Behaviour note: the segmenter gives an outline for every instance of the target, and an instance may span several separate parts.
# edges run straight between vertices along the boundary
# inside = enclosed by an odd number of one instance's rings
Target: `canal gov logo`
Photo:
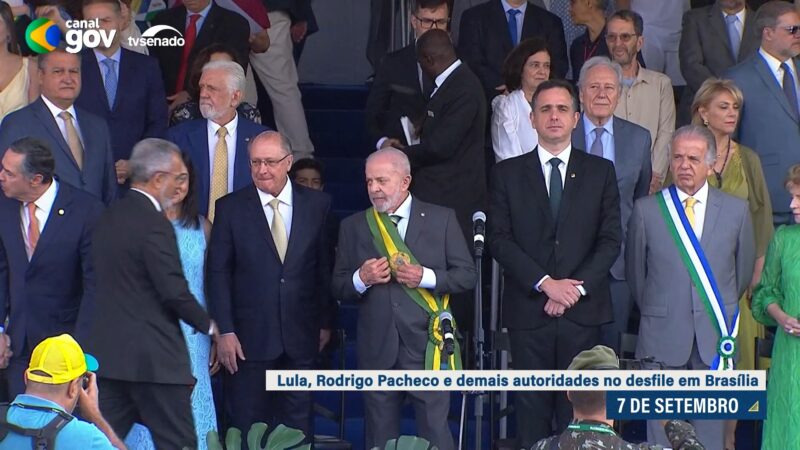
[[[26,42],[31,50],[39,54],[47,53],[56,49],[63,40],[66,44],[66,51],[70,53],[78,53],[84,48],[110,47],[116,35],[117,30],[104,30],[100,28],[98,19],[88,20],[66,20],[67,31],[62,37],[62,32],[54,22],[46,18],[38,18],[30,23],[26,29],[25,36]],[[164,46],[182,46],[186,43],[181,32],[172,27],[164,25],[157,25],[144,31],[140,38],[128,37],[128,45],[135,46],[157,47]]]

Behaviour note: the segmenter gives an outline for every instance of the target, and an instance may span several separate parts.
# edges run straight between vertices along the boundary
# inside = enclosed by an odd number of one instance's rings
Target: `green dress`
[[[767,396],[768,402],[762,445],[762,449],[800,449],[800,382],[797,377],[797,373],[800,368],[800,338],[788,334],[779,326],[776,333],[768,382]],[[800,316],[800,261],[797,256],[800,255],[800,225],[791,225],[778,228],[769,246],[760,283],[755,290],[752,307],[754,317],[766,326],[777,326],[776,321],[767,312],[767,306],[773,303],[778,304],[786,314],[796,317]]]

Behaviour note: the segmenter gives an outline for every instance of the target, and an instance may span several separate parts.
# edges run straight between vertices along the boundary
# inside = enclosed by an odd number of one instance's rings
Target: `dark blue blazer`
[[[111,133],[111,141],[114,160],[129,159],[133,146],[144,138],[162,138],[166,137],[167,121],[167,102],[158,62],[155,58],[122,48],[120,58],[118,83],[113,110],[109,107],[102,76],[96,55],[92,49],[82,51],[82,83],[81,92],[76,101],[76,105],[96,115],[106,119]]]
[[[198,182],[199,213],[205,217],[208,212],[208,201],[210,193],[210,183],[211,163],[209,159],[209,147],[207,125],[207,119],[198,119],[181,123],[168,129],[167,133],[168,139],[176,144],[183,152],[188,154],[193,164]],[[243,188],[252,183],[252,179],[249,166],[248,145],[249,141],[261,133],[270,129],[244,118],[239,113],[237,129],[237,139],[235,151],[233,189],[235,191]]]
[[[79,168],[53,116],[41,98],[25,107],[6,116],[0,125],[0,158],[12,142],[24,137],[34,137],[42,140],[49,144],[56,163],[55,172],[62,181],[90,193],[108,205],[115,197],[117,185],[109,131],[105,119],[76,106],[75,110],[84,148],[83,169]]]
[[[22,356],[24,351],[30,351],[44,338],[64,333],[76,334],[78,340],[85,335],[95,289],[95,276],[90,255],[90,235],[104,206],[96,198],[64,182],[59,182],[56,198],[31,260],[28,261],[20,221],[21,202],[0,195],[0,320],[9,317],[8,331],[11,338],[12,349],[15,354]]]
[[[206,269],[209,311],[223,333],[235,332],[241,344],[247,361],[264,361],[277,359],[283,352],[294,359],[313,358],[317,355],[320,327],[329,327],[327,312],[331,274],[331,264],[327,239],[326,219],[331,201],[329,195],[293,183],[293,209],[289,239],[285,261],[281,264],[256,188],[253,184],[219,199],[216,204],[216,216],[209,243]]]

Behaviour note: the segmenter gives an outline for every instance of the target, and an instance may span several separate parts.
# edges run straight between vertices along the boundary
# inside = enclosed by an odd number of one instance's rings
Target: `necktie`
[[[215,147],[213,161],[208,210],[208,219],[213,223],[215,215],[215,206],[216,200],[228,193],[228,152],[226,140],[227,130],[225,127],[220,127],[216,133],[218,139]]]
[[[38,242],[40,236],[39,225],[38,220],[35,215],[36,208],[37,208],[34,202],[31,202],[26,205],[28,211],[29,219],[28,230],[27,230],[29,250],[29,257],[32,255]]]
[[[189,17],[190,21],[184,34],[184,39],[185,43],[183,48],[180,66],[176,83],[175,92],[179,92],[184,90],[184,85],[187,72],[189,56],[196,39],[197,31],[197,27],[196,25],[201,16],[198,14],[191,14]]]
[[[738,57],[741,39],[741,37],[737,28],[736,25],[738,21],[738,16],[733,14],[725,16],[725,20],[730,41],[734,61],[736,61]]]
[[[695,225],[695,215],[693,207],[698,202],[694,197],[689,197],[684,200],[685,208],[684,206],[685,213],[690,224],[694,229]]]
[[[555,157],[549,160],[549,164],[551,165],[551,169],[549,191],[549,196],[551,211],[555,221],[557,218],[563,191],[562,179],[559,167],[562,161],[558,158]]]
[[[601,127],[597,127],[594,129],[595,137],[590,150],[591,154],[596,156],[603,157],[603,144],[601,138],[605,129]]]
[[[72,115],[67,111],[62,111],[58,116],[65,122],[66,136],[66,140],[72,154],[78,167],[82,170],[83,160],[83,147],[74,124]]]
[[[514,8],[507,11],[508,19],[508,26],[512,44],[512,46],[516,47],[519,41],[517,21],[516,16],[522,12]]]
[[[108,58],[102,61],[102,63],[105,67],[105,73],[104,88],[107,95],[109,109],[113,110],[118,82],[117,74],[115,69],[116,61],[112,59]]]
[[[389,216],[390,219],[395,226],[396,228],[402,217],[398,215],[393,214]]]
[[[795,118],[798,118],[798,104],[795,83],[794,79],[788,65],[784,62],[780,66],[783,71],[783,89]]]
[[[282,263],[284,261],[288,244],[287,234],[284,221],[281,215],[278,207],[281,201],[274,197],[269,203],[273,211],[273,219],[270,231],[281,261]]]

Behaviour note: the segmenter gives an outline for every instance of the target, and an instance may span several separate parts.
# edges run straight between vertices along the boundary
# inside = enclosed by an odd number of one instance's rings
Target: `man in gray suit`
[[[782,183],[788,168],[800,159],[800,115],[798,111],[798,76],[800,68],[793,59],[800,54],[800,16],[792,4],[780,1],[772,1],[763,5],[758,12],[758,33],[761,37],[761,47],[754,55],[728,71],[726,77],[732,79],[745,95],[738,131],[738,142],[756,151],[760,156],[773,208],[774,222],[778,224],[793,223],[789,208],[790,198]]]
[[[366,181],[372,208],[349,217],[342,222],[338,245],[338,254],[333,276],[333,292],[339,299],[358,301],[359,309],[357,343],[359,370],[419,370],[430,368],[426,362],[426,350],[431,343],[428,331],[433,315],[423,309],[413,296],[422,289],[437,297],[472,290],[476,282],[476,272],[462,232],[453,210],[422,202],[411,195],[408,190],[411,180],[409,160],[402,151],[387,147],[370,155],[366,164]],[[400,433],[400,414],[404,400],[407,396],[415,408],[419,434],[441,450],[454,450],[454,442],[448,426],[449,392],[365,392],[366,448],[383,447],[387,440],[398,437]],[[374,231],[380,222],[391,236],[396,231],[397,247],[407,246],[408,252],[387,254],[377,247],[385,241]]]
[[[752,273],[755,257],[753,232],[747,202],[708,186],[706,179],[716,158],[714,137],[705,127],[689,125],[676,130],[672,140],[670,166],[674,186],[636,202],[628,228],[626,256],[627,280],[641,312],[640,328],[636,352],[636,358],[653,357],[667,369],[707,370],[723,364],[728,366],[735,354],[735,335],[731,336],[738,300],[748,286]],[[695,421],[698,438],[710,450],[722,450],[724,421]],[[669,446],[663,429],[657,421],[649,421],[648,426],[648,441]],[[706,280],[717,289],[709,290],[693,284],[690,272]],[[685,264],[690,254],[705,260],[710,271],[691,263]]]
[[[689,110],[695,94],[703,82],[710,77],[721,77],[726,70],[743,61],[755,53],[760,41],[755,11],[746,7],[745,0],[718,0],[711,5],[687,11],[684,15],[679,51],[680,67],[687,84],[681,103],[680,118],[684,124],[690,121]]]
[[[620,335],[626,332],[632,304],[629,288],[625,280],[624,256],[624,240],[628,221],[635,200],[648,195],[652,173],[650,152],[651,136],[645,128],[613,115],[617,105],[622,85],[622,69],[618,63],[610,61],[607,57],[600,56],[588,59],[582,67],[578,82],[583,114],[572,134],[572,141],[576,148],[584,149],[588,152],[614,162],[620,198],[620,213],[622,229],[622,251],[610,270],[609,279],[614,317],[613,322],[602,326],[603,344],[619,351]]]

